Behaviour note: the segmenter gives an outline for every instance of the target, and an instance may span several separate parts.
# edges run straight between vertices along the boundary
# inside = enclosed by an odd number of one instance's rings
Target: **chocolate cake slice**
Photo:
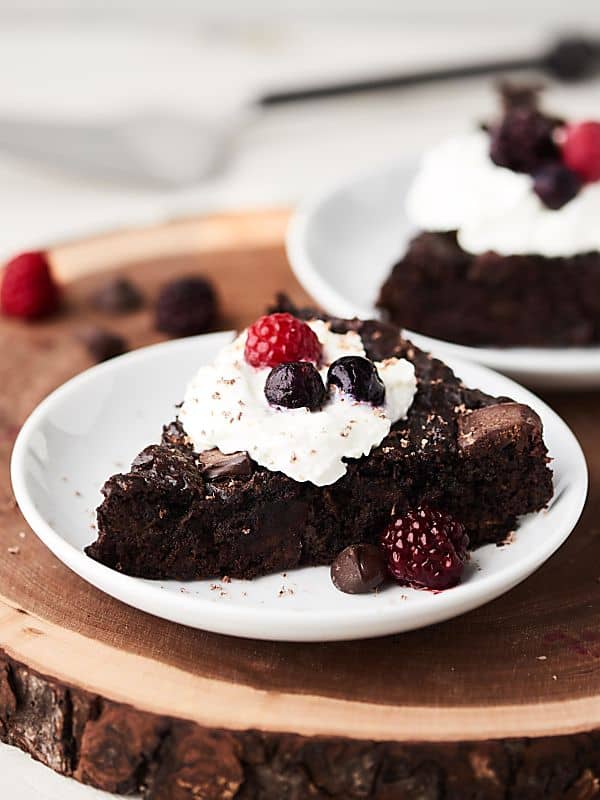
[[[243,452],[226,455],[215,449],[196,453],[180,421],[165,426],[161,443],[149,446],[136,457],[129,473],[112,476],[103,487],[104,500],[98,510],[98,539],[85,550],[89,556],[120,572],[145,578],[198,579],[226,575],[247,578],[301,566],[330,564],[348,544],[376,542],[392,513],[426,504],[449,512],[464,525],[473,547],[502,540],[514,527],[519,516],[545,507],[552,495],[552,480],[539,417],[529,407],[466,387],[447,366],[402,338],[397,328],[380,322],[332,319],[331,330],[339,333],[358,332],[369,359],[407,358],[414,365],[418,387],[407,417],[392,425],[389,435],[366,456],[348,460],[346,474],[330,485],[318,486],[263,467]],[[312,318],[315,312],[290,309],[297,317]]]
[[[378,303],[387,319],[406,328],[431,336],[465,345],[508,347],[524,346],[539,347],[587,346],[600,343],[600,252],[578,254],[567,258],[550,258],[532,254],[503,256],[493,252],[474,254],[465,251],[458,243],[456,233],[425,232],[416,236],[381,288]]]

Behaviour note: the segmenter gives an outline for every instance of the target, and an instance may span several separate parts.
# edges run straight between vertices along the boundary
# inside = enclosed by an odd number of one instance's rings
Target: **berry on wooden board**
[[[59,304],[60,294],[58,286],[53,277],[49,263],[45,253],[38,251],[21,253],[7,263],[2,274],[2,281],[0,287],[0,307],[5,314],[28,319],[33,319],[45,316],[56,310]]]
[[[217,297],[213,285],[207,280],[198,276],[191,276],[173,280],[162,287],[156,304],[156,327],[161,331],[177,337],[184,337],[204,333],[212,326],[217,315]]]

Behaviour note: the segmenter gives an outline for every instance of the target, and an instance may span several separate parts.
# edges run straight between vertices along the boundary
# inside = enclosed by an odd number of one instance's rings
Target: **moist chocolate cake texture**
[[[225,455],[216,450],[196,454],[177,420],[164,428],[161,444],[149,445],[133,462],[130,473],[113,475],[103,487],[104,500],[98,510],[98,539],[85,550],[89,556],[120,572],[145,578],[200,579],[222,575],[246,578],[300,566],[330,564],[344,547],[361,542],[376,542],[392,512],[424,504],[448,511],[465,526],[473,547],[502,540],[515,526],[518,516],[543,508],[552,496],[552,480],[539,417],[528,407],[466,387],[446,365],[404,340],[395,326],[375,321],[331,319],[333,331],[343,333],[352,329],[360,333],[368,356],[377,361],[393,356],[408,358],[415,366],[419,386],[407,418],[394,424],[387,438],[367,456],[349,461],[347,473],[334,484],[323,487],[297,482],[279,472],[272,472],[252,461],[245,452]],[[291,308],[284,299],[279,307],[306,319],[315,316],[314,311]]]
[[[568,258],[549,258],[538,255],[520,255],[502,256],[491,251],[476,256],[463,250],[457,242],[456,233],[425,232],[416,236],[381,288],[378,305],[388,320],[424,334],[466,345],[511,347],[516,346],[556,347],[593,345],[600,342],[600,252],[579,254]]]

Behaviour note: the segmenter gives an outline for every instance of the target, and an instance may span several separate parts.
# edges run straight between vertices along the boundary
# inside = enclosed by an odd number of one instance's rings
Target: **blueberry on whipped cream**
[[[326,393],[322,378],[315,366],[311,362],[286,362],[273,367],[266,380],[265,387],[265,396],[270,405],[291,409],[300,408],[306,408],[310,410],[317,410],[322,404]]]
[[[330,485],[341,478],[347,470],[346,460],[368,455],[386,437],[394,423],[405,417],[413,401],[417,386],[413,364],[405,359],[393,357],[377,363],[368,360],[360,335],[352,330],[340,335],[331,331],[330,323],[318,319],[304,323],[288,314],[277,314],[264,318],[223,348],[212,365],[202,366],[187,388],[179,418],[196,451],[201,452],[215,447],[226,454],[245,450],[254,461],[272,471],[280,471],[299,482],[308,481],[318,486]],[[368,372],[367,393],[362,382],[349,391],[339,391],[339,385],[329,385],[326,393],[319,387],[328,385],[328,373],[333,364],[349,357],[367,363],[361,374]],[[280,364],[272,364],[276,358],[282,359]],[[293,361],[284,360],[293,354]]]
[[[385,397],[385,386],[374,364],[368,359],[361,356],[344,356],[331,364],[328,371],[328,383],[330,387],[335,387],[359,401],[363,401],[378,406],[383,404]]]

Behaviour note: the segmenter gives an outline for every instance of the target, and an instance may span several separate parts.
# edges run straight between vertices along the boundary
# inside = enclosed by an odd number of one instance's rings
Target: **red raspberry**
[[[309,326],[288,313],[275,313],[260,317],[248,330],[245,348],[245,359],[251,365],[257,367],[273,367],[286,362],[309,361],[316,364],[320,363],[322,348],[317,336]]]
[[[52,276],[46,256],[43,252],[26,252],[12,259],[5,267],[0,292],[0,306],[5,314],[31,319],[47,315],[57,308],[59,300],[59,289]]]
[[[568,126],[564,132],[564,137],[561,145],[562,149],[562,157],[565,164],[585,181],[592,182],[600,180],[600,122],[587,121]]]
[[[459,582],[467,556],[469,540],[462,525],[449,514],[424,507],[420,507],[395,518],[382,533],[381,542],[387,555],[388,568],[393,577],[402,584],[439,590],[449,588]]]

